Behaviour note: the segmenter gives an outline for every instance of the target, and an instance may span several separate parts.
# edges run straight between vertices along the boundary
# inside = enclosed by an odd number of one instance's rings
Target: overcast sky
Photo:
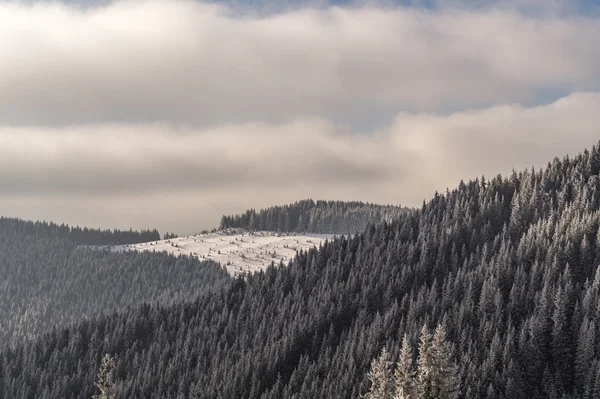
[[[156,228],[185,234],[217,226],[221,215],[309,198],[355,200],[416,206],[436,192],[455,187],[459,181],[547,164],[555,156],[574,155],[600,140],[600,12],[594,1],[516,0],[486,3],[466,0],[391,2],[260,1],[207,3],[182,0],[66,1],[62,2],[0,1],[0,214],[106,228]]]

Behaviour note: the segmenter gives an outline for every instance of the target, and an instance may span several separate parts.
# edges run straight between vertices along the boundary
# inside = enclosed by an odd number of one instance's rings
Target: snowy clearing
[[[137,250],[144,251],[165,251],[176,255],[181,254],[195,256],[201,259],[211,260],[220,263],[233,276],[265,269],[273,262],[278,265],[281,260],[285,264],[295,256],[297,251],[310,249],[314,246],[318,246],[326,240],[335,237],[335,235],[323,234],[278,233],[265,231],[251,233],[240,229],[230,229],[214,233],[202,234],[144,243],[115,246],[110,248],[117,251]]]

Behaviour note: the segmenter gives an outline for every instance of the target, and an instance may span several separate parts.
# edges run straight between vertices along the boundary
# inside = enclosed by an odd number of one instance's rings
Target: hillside
[[[48,229],[29,230],[31,226],[48,226],[21,221],[4,219],[0,224],[0,321],[0,348],[5,344],[13,345],[48,331],[104,313],[109,313],[146,302],[168,304],[192,299],[228,282],[228,275],[214,262],[202,262],[193,257],[169,255],[165,253],[116,253],[106,250],[97,250],[83,247],[70,239],[48,233]]]
[[[93,386],[102,355],[109,352],[116,360],[116,383],[119,396],[155,398],[357,398],[368,389],[367,371],[372,360],[386,347],[395,361],[404,334],[415,348],[422,327],[444,325],[458,371],[460,398],[595,398],[600,396],[600,315],[597,304],[600,300],[600,176],[600,152],[598,146],[575,157],[554,160],[543,170],[527,170],[504,177],[461,182],[455,190],[434,197],[419,209],[350,237],[340,237],[318,248],[300,252],[288,267],[275,267],[235,281],[220,292],[170,306],[146,305],[56,331],[0,355],[0,389],[5,397],[87,398],[96,392]]]
[[[138,244],[131,244],[112,247],[117,251],[163,251],[175,255],[187,255],[195,257],[201,260],[210,260],[221,264],[230,274],[234,276],[263,270],[272,264],[287,263],[296,256],[297,252],[320,246],[328,239],[332,239],[334,235],[318,234],[276,233],[264,231],[249,232],[239,229],[228,229],[213,233],[206,233]]]
[[[222,217],[220,227],[221,229],[234,228],[242,228],[250,231],[259,230],[264,230],[280,232],[285,232],[333,234],[353,234],[360,231],[364,231],[370,224],[377,224],[395,219],[409,211],[408,208],[390,205],[381,205],[359,202],[331,201],[314,201],[309,199],[282,206],[276,206],[258,211],[251,209],[242,214]]]
[[[156,240],[160,240],[160,234],[156,229],[150,230],[135,231],[131,230],[104,230],[77,226],[73,227],[65,224],[58,224],[51,222],[27,221],[15,218],[10,218],[0,217],[0,229],[9,230],[36,237],[59,238],[65,239],[81,245],[118,245],[139,243]]]

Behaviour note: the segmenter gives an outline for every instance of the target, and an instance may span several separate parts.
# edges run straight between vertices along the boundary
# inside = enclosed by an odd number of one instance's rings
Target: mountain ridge
[[[597,146],[572,158],[554,159],[546,168],[460,183],[456,189],[436,195],[419,209],[378,225],[370,225],[364,232],[326,242],[319,248],[300,252],[287,267],[271,267],[234,282],[211,295],[167,307],[150,305],[81,324],[74,330],[57,331],[0,355],[4,392],[7,397],[34,395],[40,397],[86,397],[94,392],[93,382],[102,356],[108,352],[116,358],[117,391],[125,397],[174,398],[178,397],[319,398],[359,397],[369,389],[367,374],[372,360],[387,346],[392,360],[398,357],[402,335],[415,347],[423,326],[443,325],[456,363],[461,398],[552,398],[587,399],[600,394],[600,345],[599,338],[600,261],[600,153]],[[94,345],[77,345],[92,340]]]

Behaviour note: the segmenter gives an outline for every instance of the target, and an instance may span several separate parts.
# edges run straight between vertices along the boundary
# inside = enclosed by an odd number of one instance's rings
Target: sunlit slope
[[[252,272],[264,269],[273,263],[278,264],[282,261],[286,263],[295,256],[298,251],[318,246],[326,240],[334,237],[334,235],[326,234],[315,234],[277,233],[265,231],[251,232],[239,229],[230,229],[213,233],[199,234],[171,239],[144,243],[119,246],[115,246],[114,250],[165,251],[174,254],[184,254],[218,262],[225,267],[230,274],[237,275],[241,273]]]

